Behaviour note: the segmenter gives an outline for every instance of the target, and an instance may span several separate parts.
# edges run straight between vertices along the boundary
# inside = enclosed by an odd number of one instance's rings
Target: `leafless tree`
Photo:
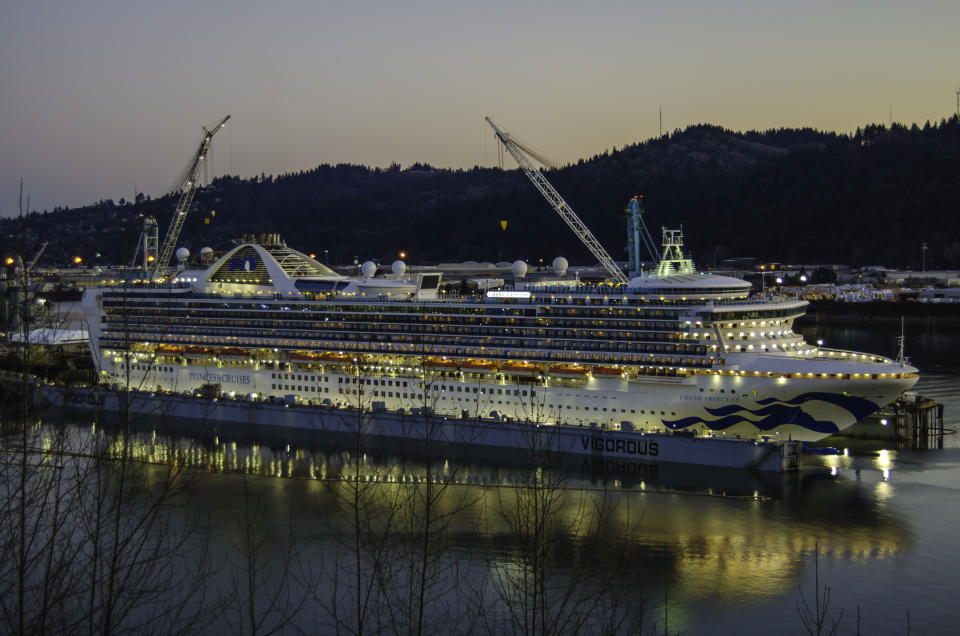
[[[825,585],[821,588],[820,579],[819,556],[819,544],[814,545],[814,595],[812,605],[804,592],[802,585],[797,587],[801,598],[796,603],[796,609],[806,632],[812,636],[820,636],[827,634],[832,636],[836,634],[843,617],[843,607],[835,619],[830,620],[831,586]],[[859,624],[859,607],[858,609],[858,626]]]
[[[568,476],[559,449],[558,428],[537,423],[543,410],[543,395],[531,399],[528,410],[534,418],[526,435],[525,455],[514,487],[496,487],[490,518],[503,525],[507,531],[498,533],[492,525],[489,534],[495,538],[485,580],[474,596],[483,629],[491,633],[539,634],[596,633],[639,633],[643,627],[643,599],[631,598],[623,585],[616,584],[627,576],[625,555],[612,556],[610,549],[614,537],[634,530],[640,519],[633,516],[628,503],[621,502],[605,489],[590,491],[567,486]]]
[[[266,523],[262,498],[250,491],[247,474],[242,474],[239,507],[232,516],[237,533],[233,542],[234,558],[229,559],[232,582],[225,622],[231,633],[251,636],[273,634],[298,629],[300,614],[307,600],[307,593],[296,578],[295,565],[304,553],[297,534],[297,518],[292,507],[289,511],[286,537],[275,537]]]
[[[126,631],[162,633],[204,632],[215,615],[205,590],[209,570],[205,540],[197,530],[197,521],[184,513],[187,480],[182,460],[156,466],[137,461],[134,451],[137,441],[131,432],[129,412],[115,429],[68,426],[63,413],[47,414],[44,422],[34,418],[34,381],[27,373],[30,317],[28,303],[20,302],[21,357],[19,400],[14,411],[8,411],[2,421],[0,458],[0,631],[13,634],[78,632],[110,634]],[[24,267],[22,289],[29,289],[29,274]]]

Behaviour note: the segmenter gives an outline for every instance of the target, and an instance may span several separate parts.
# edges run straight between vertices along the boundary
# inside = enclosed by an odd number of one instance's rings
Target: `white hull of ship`
[[[813,378],[791,379],[744,375],[695,375],[684,377],[592,378],[580,383],[551,378],[546,386],[511,379],[499,380],[488,374],[428,378],[350,374],[348,369],[332,364],[313,370],[257,368],[251,363],[225,366],[152,362],[131,365],[129,373],[109,360],[102,360],[101,380],[112,386],[182,394],[195,392],[206,384],[218,384],[225,395],[283,399],[289,402],[337,407],[377,407],[390,412],[408,412],[428,405],[438,416],[456,418],[464,417],[538,422],[551,425],[594,426],[651,433],[673,429],[715,436],[815,441],[845,429],[895,399],[916,380],[900,378],[843,381]]]

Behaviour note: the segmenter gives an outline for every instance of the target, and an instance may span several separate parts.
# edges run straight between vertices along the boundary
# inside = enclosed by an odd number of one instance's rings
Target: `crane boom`
[[[199,147],[171,190],[180,193],[179,199],[171,223],[159,252],[158,257],[151,273],[151,279],[156,280],[164,275],[168,266],[185,219],[191,205],[198,186],[198,177],[205,160],[214,136],[225,124],[230,117],[229,114],[210,129],[203,127],[204,137]]]
[[[552,167],[552,162],[544,161],[542,155],[513,139],[509,134],[500,130],[490,118],[485,118],[500,141],[517,162],[521,169],[550,204],[601,264],[614,282],[624,284],[629,283],[621,270],[589,229],[528,157],[532,157],[538,161]]]

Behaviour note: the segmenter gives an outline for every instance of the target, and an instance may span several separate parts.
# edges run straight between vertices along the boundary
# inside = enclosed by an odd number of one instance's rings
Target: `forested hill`
[[[752,256],[780,262],[874,264],[901,267],[919,267],[921,243],[928,243],[926,267],[960,268],[960,124],[955,117],[933,125],[907,127],[871,125],[850,136],[804,129],[738,133],[707,125],[693,126],[661,138],[619,148],[546,174],[615,258],[626,260],[624,206],[632,194],[644,194],[648,223],[659,241],[659,226],[683,226],[689,250],[702,267],[730,257]],[[179,241],[195,253],[204,245],[222,249],[243,232],[277,232],[293,247],[338,264],[358,258],[391,261],[404,250],[410,262],[465,260],[549,260],[563,254],[574,264],[595,261],[519,170],[480,169],[448,170],[417,164],[407,168],[374,169],[351,165],[323,165],[300,173],[245,179],[224,176],[198,194]],[[140,213],[158,217],[162,240],[175,202],[171,199],[139,199],[136,203],[105,201],[88,207],[29,214],[25,251],[47,239],[51,243],[40,263],[63,264],[78,254],[88,263],[128,262],[139,233]],[[18,250],[20,220],[2,220],[2,250],[8,255]]]

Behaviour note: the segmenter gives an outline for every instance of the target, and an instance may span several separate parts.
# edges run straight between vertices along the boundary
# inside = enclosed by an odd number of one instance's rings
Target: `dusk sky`
[[[429,1],[379,2],[84,1],[6,0],[0,21],[0,216],[16,215],[19,178],[34,209],[81,205],[105,198],[131,198],[135,189],[158,197],[172,184],[201,139],[201,127],[231,113],[231,122],[214,140],[209,175],[280,173],[340,162],[382,166],[422,161],[441,168],[496,164],[497,152],[484,115],[563,163],[658,135],[658,109],[662,104],[664,131],[704,121],[739,130],[805,126],[848,132],[865,123],[895,121],[908,123],[942,119],[954,113],[960,78],[960,4],[957,0],[757,2],[572,2]]]

